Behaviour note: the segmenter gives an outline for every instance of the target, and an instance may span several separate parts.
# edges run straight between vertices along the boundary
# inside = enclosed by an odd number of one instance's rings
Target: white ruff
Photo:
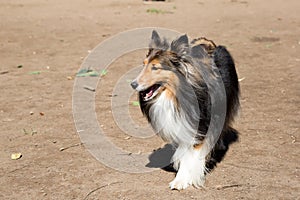
[[[150,113],[151,123],[154,129],[165,141],[176,145],[185,146],[189,146],[194,145],[196,141],[195,137],[198,132],[190,124],[185,117],[185,113],[180,114],[177,112],[173,101],[166,97],[165,91],[157,99],[150,109]]]

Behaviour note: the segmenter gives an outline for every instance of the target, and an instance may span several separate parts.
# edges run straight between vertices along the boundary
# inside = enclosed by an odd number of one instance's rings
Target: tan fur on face
[[[143,62],[144,65],[147,65],[149,61],[149,59],[147,57]]]
[[[146,89],[153,85],[157,83],[163,83],[166,85],[162,87],[160,92],[162,92],[166,88],[168,84],[173,84],[177,82],[178,82],[176,75],[171,71],[163,69],[163,68],[160,63],[160,59],[155,59],[151,60],[148,64],[149,59],[148,58],[144,60],[144,64],[145,66],[144,68],[138,76],[136,80],[138,84],[143,86],[144,89]],[[175,97],[175,89],[170,89],[170,95],[169,95],[171,99],[171,93],[173,97],[174,95]],[[154,65],[156,69],[152,69]],[[174,87],[174,85],[171,86]]]

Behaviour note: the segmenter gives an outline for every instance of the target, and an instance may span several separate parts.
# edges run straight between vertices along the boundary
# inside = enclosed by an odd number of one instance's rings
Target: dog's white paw
[[[195,188],[199,188],[204,187],[205,180],[205,176],[195,179],[192,180],[192,184]]]
[[[185,189],[190,185],[188,181],[184,179],[176,178],[169,184],[170,189],[175,190],[181,190]]]

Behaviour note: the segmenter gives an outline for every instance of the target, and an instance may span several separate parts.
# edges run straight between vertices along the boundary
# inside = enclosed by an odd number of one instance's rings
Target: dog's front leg
[[[205,155],[203,155],[203,150],[202,152],[201,146],[193,146],[191,147],[178,147],[173,157],[174,164],[174,168],[178,170],[177,174],[175,178],[170,184],[170,188],[173,189],[181,190],[186,188],[190,185],[193,185],[198,188],[199,187],[203,186],[203,185],[205,181]]]

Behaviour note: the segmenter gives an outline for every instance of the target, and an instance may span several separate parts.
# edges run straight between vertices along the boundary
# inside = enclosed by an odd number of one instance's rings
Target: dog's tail
[[[225,155],[229,148],[229,145],[237,141],[238,141],[238,131],[230,127],[226,128],[228,129],[223,130],[223,131],[218,141],[212,150],[209,157],[207,159],[206,164],[207,172],[209,172],[215,168],[218,162],[219,164],[223,159]]]

